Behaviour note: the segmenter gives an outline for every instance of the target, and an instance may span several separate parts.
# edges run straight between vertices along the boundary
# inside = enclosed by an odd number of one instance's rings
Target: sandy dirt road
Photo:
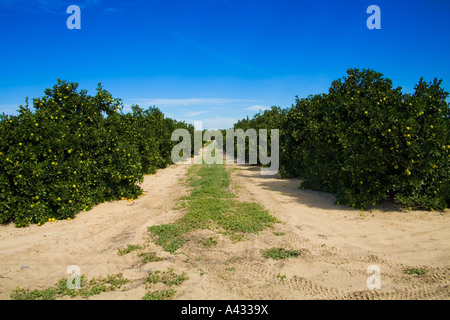
[[[60,279],[71,275],[66,272],[68,266],[75,265],[79,267],[82,274],[89,278],[123,272],[125,277],[140,278],[145,272],[136,267],[136,256],[128,255],[118,256],[118,249],[125,247],[129,244],[143,243],[143,239],[148,235],[147,227],[156,224],[162,224],[171,222],[179,218],[182,212],[170,210],[175,205],[175,200],[186,192],[179,179],[183,179],[187,169],[186,165],[173,165],[163,170],[159,170],[156,175],[149,175],[145,177],[142,187],[146,195],[130,203],[126,200],[103,203],[86,212],[79,213],[73,220],[49,222],[41,226],[34,225],[24,228],[15,228],[12,224],[0,227],[0,299],[9,299],[10,292],[16,287],[43,289],[53,285]],[[126,299],[130,295],[126,294],[120,297]]]
[[[174,209],[179,197],[189,192],[183,181],[189,165],[173,165],[153,175],[146,176],[142,186],[147,195],[132,202],[118,201],[101,204],[89,211],[80,213],[72,220],[47,223],[39,227],[35,225],[25,228],[16,228],[12,225],[0,226],[0,299],[9,299],[13,288],[44,289],[69,276],[66,272],[69,265],[76,265],[87,278],[121,273],[130,281],[124,290],[102,293],[88,299],[140,299],[151,289],[142,282],[150,272],[172,268],[178,273],[185,272],[190,278],[176,288],[175,299],[423,299],[450,299],[450,209],[443,212],[406,211],[388,203],[380,204],[373,210],[363,212],[334,204],[334,198],[331,194],[299,189],[299,179],[281,179],[271,176],[261,176],[257,167],[244,165],[227,165],[232,174],[232,190],[240,201],[252,201],[260,203],[282,222],[269,229],[235,243],[216,230],[198,230],[186,235],[186,243],[174,255],[165,252],[151,241],[146,227],[175,221],[183,215],[183,211]],[[141,244],[164,259],[158,262],[142,263],[135,252],[120,256],[116,252],[130,244]],[[259,250],[280,247],[300,250],[300,257],[281,260],[267,260]],[[379,269],[380,289],[368,290],[367,278],[375,274],[366,270],[371,266]],[[199,240],[217,236],[217,244],[208,248],[199,247]],[[419,267],[429,271],[424,275],[404,274],[405,269]]]
[[[311,299],[450,299],[450,209],[443,212],[409,211],[398,208],[389,203],[379,204],[371,211],[362,211],[335,204],[335,197],[327,193],[299,189],[300,180],[261,176],[257,167],[243,166],[235,174],[234,181],[245,190],[241,195],[262,204],[285,223],[277,226],[276,230],[286,235],[274,238],[270,235],[259,238],[258,247],[270,247],[274,246],[289,247],[301,250],[305,253],[298,259],[283,260],[266,268],[267,262],[259,259],[260,263],[251,263],[247,265],[256,277],[263,276],[270,280],[279,289],[273,289],[272,298]],[[373,266],[377,267],[380,272],[380,289],[370,291],[367,286],[367,278],[374,275]],[[422,276],[405,274],[404,269],[422,268],[430,272]],[[280,284],[277,278],[279,274],[286,275],[285,283]],[[285,285],[291,290],[282,290]]]

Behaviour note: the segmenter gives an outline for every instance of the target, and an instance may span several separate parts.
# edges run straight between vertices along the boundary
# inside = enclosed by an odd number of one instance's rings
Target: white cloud
[[[254,105],[249,107],[248,107],[243,110],[259,111],[261,110],[263,111],[271,108],[268,107],[259,105]]]
[[[137,99],[126,99],[126,104],[130,104],[137,103],[135,104],[154,105],[157,107],[162,106],[189,106],[220,105],[225,104],[248,103],[255,102],[255,100],[243,99],[216,98],[191,98],[175,99],[157,98],[153,99],[143,98]]]
[[[191,112],[186,114],[185,116],[188,117],[193,117],[198,116],[202,114],[209,112],[205,110],[200,110],[202,111]]]
[[[193,123],[194,120],[198,121],[202,121],[202,125],[203,129],[225,129],[232,128],[235,123],[240,119],[244,117],[242,110],[253,111],[265,110],[269,107],[257,104],[260,100],[249,99],[217,98],[182,98],[178,99],[172,98],[133,98],[131,99],[124,99],[125,112],[133,104],[137,104],[144,108],[150,106],[154,106],[158,108],[168,117],[189,123]]]
[[[239,119],[228,117],[213,117],[215,118],[211,118],[203,119],[202,124],[203,129],[225,129],[232,128],[233,126]]]

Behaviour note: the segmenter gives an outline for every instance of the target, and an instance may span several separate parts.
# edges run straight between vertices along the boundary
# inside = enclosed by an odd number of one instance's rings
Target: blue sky
[[[0,113],[13,114],[26,98],[42,97],[44,89],[53,86],[58,78],[78,83],[94,95],[98,82],[115,97],[123,99],[126,111],[132,103],[145,107],[155,105],[169,117],[190,122],[202,120],[204,128],[226,128],[239,119],[273,105],[288,107],[295,101],[295,96],[304,97],[313,94],[327,92],[332,81],[346,75],[347,68],[370,68],[383,73],[406,92],[411,92],[422,75],[429,82],[436,77],[444,79],[443,86],[450,92],[450,0],[407,1],[393,0],[325,0],[308,1],[266,0],[167,0],[153,1],[137,0],[123,1],[89,0],[0,0]],[[73,4],[81,7],[81,30],[70,30],[66,27],[67,7]],[[370,30],[366,27],[367,9],[371,5],[378,5],[381,10],[381,30]]]

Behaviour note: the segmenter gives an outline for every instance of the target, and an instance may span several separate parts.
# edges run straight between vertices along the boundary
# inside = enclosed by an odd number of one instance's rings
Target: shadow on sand
[[[260,175],[260,166],[245,164],[236,164],[237,168],[239,168],[239,176],[253,180],[265,189],[275,192],[279,192],[285,196],[288,196],[290,201],[294,201],[296,203],[305,205],[312,208],[316,208],[326,210],[360,211],[360,209],[356,209],[342,205],[336,205],[336,198],[333,194],[326,192],[307,189],[301,189],[301,180],[298,178],[286,178],[282,179],[277,176],[279,175]],[[386,212],[391,211],[400,212],[406,212],[407,210],[396,204],[391,201],[385,200],[378,203],[373,207],[365,211],[368,212],[376,210]]]

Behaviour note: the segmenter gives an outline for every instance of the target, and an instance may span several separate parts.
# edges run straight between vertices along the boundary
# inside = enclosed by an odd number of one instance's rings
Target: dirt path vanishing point
[[[234,243],[226,236],[211,230],[197,230],[185,236],[188,240],[176,254],[169,254],[149,240],[147,227],[175,221],[183,215],[182,211],[173,209],[178,198],[188,192],[182,181],[189,165],[174,165],[146,177],[142,186],[147,195],[133,202],[119,201],[104,203],[87,212],[80,213],[72,220],[47,223],[39,227],[35,225],[25,228],[16,228],[12,225],[0,226],[0,299],[9,299],[12,290],[17,287],[44,289],[55,284],[59,278],[68,278],[66,270],[69,265],[77,265],[86,277],[104,276],[121,272],[128,279],[127,290],[102,293],[89,299],[141,299],[149,290],[142,281],[151,271],[173,268],[177,273],[186,272],[190,278],[176,288],[175,299],[440,299],[450,299],[450,209],[443,212],[405,211],[387,203],[379,205],[373,210],[363,212],[334,204],[334,197],[330,194],[299,189],[299,179],[280,179],[269,176],[261,176],[257,167],[242,165],[229,165],[232,175],[232,189],[240,201],[254,201],[261,204],[283,222],[256,235],[249,235],[246,240]],[[130,244],[146,244],[161,257],[162,261],[143,264],[135,252],[120,256],[116,252]],[[283,246],[301,251],[300,257],[281,260],[268,260],[261,255],[260,250]],[[367,283],[369,266],[377,266],[380,272],[380,289],[368,290]],[[199,240],[218,236],[217,244],[206,249],[199,246]],[[429,271],[423,275],[412,275],[403,273],[408,268],[422,268]]]

